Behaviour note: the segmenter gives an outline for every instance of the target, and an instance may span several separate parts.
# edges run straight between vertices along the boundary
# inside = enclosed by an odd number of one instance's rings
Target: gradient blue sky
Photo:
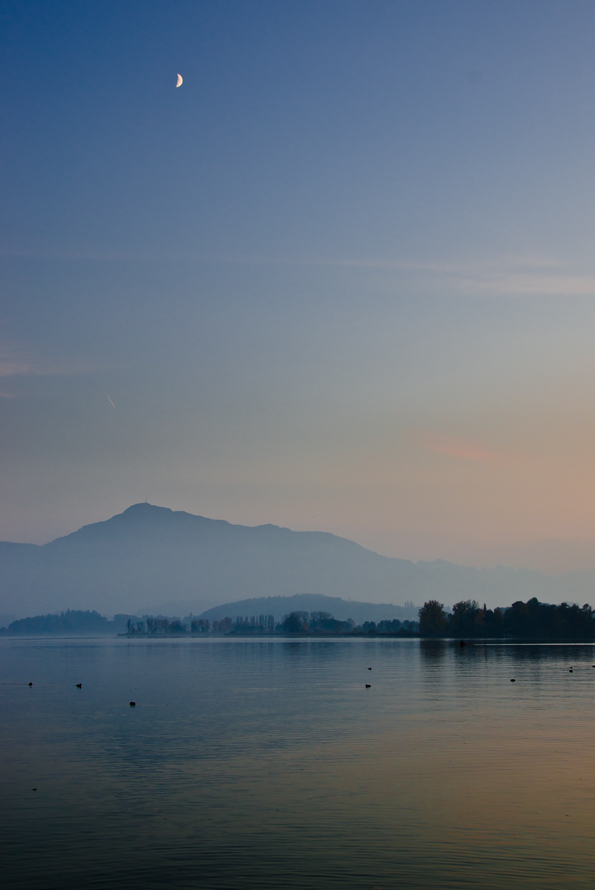
[[[497,562],[556,570],[595,564],[595,5],[591,2],[386,2],[379,0],[52,2],[0,2],[0,377],[0,539],[44,542],[142,500],[251,526],[265,522],[344,535],[387,555],[491,565]]]

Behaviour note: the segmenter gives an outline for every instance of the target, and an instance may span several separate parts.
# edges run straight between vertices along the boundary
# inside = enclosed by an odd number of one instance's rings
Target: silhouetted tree
[[[296,633],[308,630],[308,612],[304,611],[294,611],[284,616],[281,623],[281,630],[285,633]]]
[[[213,633],[229,633],[233,627],[233,623],[231,617],[226,617],[220,620],[213,620],[212,625]]]
[[[380,633],[397,633],[401,628],[401,622],[397,619],[390,620],[390,619],[380,621],[377,625],[377,631]]]
[[[504,613],[505,632],[511,636],[531,638],[576,639],[592,639],[595,635],[595,616],[590,606],[586,604],[581,608],[576,604],[563,603],[559,605],[542,604],[534,597],[527,602],[517,601]]]
[[[453,606],[452,613],[449,620],[449,630],[451,634],[456,636],[465,635],[472,636],[476,635],[480,629],[481,620],[479,604],[474,600],[467,600],[458,602]]]
[[[207,619],[197,619],[193,618],[191,621],[191,634],[205,633],[209,633],[210,629],[210,621]]]
[[[421,634],[426,635],[441,635],[445,633],[447,629],[447,616],[444,610],[444,605],[436,600],[428,600],[419,610],[419,629]]]

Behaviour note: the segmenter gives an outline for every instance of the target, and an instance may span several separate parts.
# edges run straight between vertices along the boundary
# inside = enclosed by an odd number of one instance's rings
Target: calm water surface
[[[327,640],[265,638],[248,640],[45,640],[0,640],[1,725],[0,822],[3,886],[67,890],[71,888],[259,888],[354,888],[592,888],[595,881],[595,650],[591,645],[460,645],[402,640]]]

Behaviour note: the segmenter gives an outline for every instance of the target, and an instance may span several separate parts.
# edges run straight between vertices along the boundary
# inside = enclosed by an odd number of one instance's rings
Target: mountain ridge
[[[0,612],[20,616],[65,609],[96,609],[106,614],[136,611],[172,601],[188,603],[196,615],[220,604],[263,597],[317,594],[352,600],[398,605],[408,600],[420,603],[431,597],[448,604],[467,597],[496,606],[535,596],[545,602],[580,599],[593,589],[595,574],[580,572],[551,578],[533,570],[502,567],[479,569],[443,561],[419,562],[384,556],[330,532],[298,531],[275,525],[244,526],[141,502],[106,520],[89,524],[43,545],[0,542]]]

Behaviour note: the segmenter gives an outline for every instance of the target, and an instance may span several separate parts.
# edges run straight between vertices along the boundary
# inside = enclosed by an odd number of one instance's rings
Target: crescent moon
[[[182,76],[178,73],[177,75],[177,79],[176,88],[180,87],[182,85],[183,81],[183,80]]]

